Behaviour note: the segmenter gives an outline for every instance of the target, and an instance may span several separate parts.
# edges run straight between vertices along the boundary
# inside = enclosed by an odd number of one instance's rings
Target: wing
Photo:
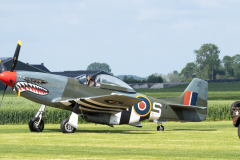
[[[109,95],[92,97],[74,99],[70,100],[58,101],[65,105],[70,106],[74,106],[76,102],[77,103],[80,104],[80,109],[85,112],[98,113],[109,113],[114,114],[123,111],[132,106],[142,101],[141,99],[136,98],[128,96],[117,94],[113,95]]]

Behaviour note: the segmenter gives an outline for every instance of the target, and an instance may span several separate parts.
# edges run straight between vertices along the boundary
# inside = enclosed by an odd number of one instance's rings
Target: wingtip
[[[22,43],[19,39],[18,43],[21,47]]]

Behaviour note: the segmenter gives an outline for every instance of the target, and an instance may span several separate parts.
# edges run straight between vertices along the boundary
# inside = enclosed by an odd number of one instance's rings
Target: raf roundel
[[[138,103],[138,109],[142,111],[146,109],[146,104],[143,100],[142,102]]]
[[[144,116],[148,115],[151,110],[151,103],[149,99],[143,96],[137,96],[137,98],[142,100],[144,101],[142,101],[137,104],[133,106],[133,108],[136,114],[140,116]]]

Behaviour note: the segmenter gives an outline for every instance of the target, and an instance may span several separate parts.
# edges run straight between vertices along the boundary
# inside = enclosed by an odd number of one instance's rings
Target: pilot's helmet
[[[87,79],[90,80],[92,79],[92,75],[88,75]]]

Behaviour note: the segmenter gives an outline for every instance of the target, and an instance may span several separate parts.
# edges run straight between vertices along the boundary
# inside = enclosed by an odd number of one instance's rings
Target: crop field
[[[157,123],[143,123],[143,128],[137,128],[126,125],[116,126],[113,128],[103,125],[85,124],[80,124],[78,130],[73,134],[64,134],[60,132],[60,124],[47,124],[44,131],[40,133],[31,133],[29,130],[27,125],[0,125],[0,139],[1,143],[0,148],[0,158],[3,159],[187,159],[239,159],[240,155],[239,149],[240,149],[239,140],[237,136],[237,130],[230,121],[224,121],[222,122],[206,122],[190,123],[168,122],[164,124],[165,128],[163,132],[156,131]]]
[[[26,99],[22,97],[19,97],[19,98],[15,95],[7,94],[4,98],[4,100],[0,109],[0,125],[3,124],[27,124],[31,118],[33,118],[37,112],[40,106],[40,104],[35,103]],[[208,113],[206,121],[213,121],[232,120],[230,116],[230,107],[232,103],[237,100],[208,100]],[[56,108],[48,107],[46,107],[45,112],[45,113],[47,117],[43,119],[45,123],[58,124],[60,124],[62,120],[68,117],[70,117],[71,113],[70,111],[61,110]],[[88,123],[84,121],[83,121],[79,115],[79,123]]]

